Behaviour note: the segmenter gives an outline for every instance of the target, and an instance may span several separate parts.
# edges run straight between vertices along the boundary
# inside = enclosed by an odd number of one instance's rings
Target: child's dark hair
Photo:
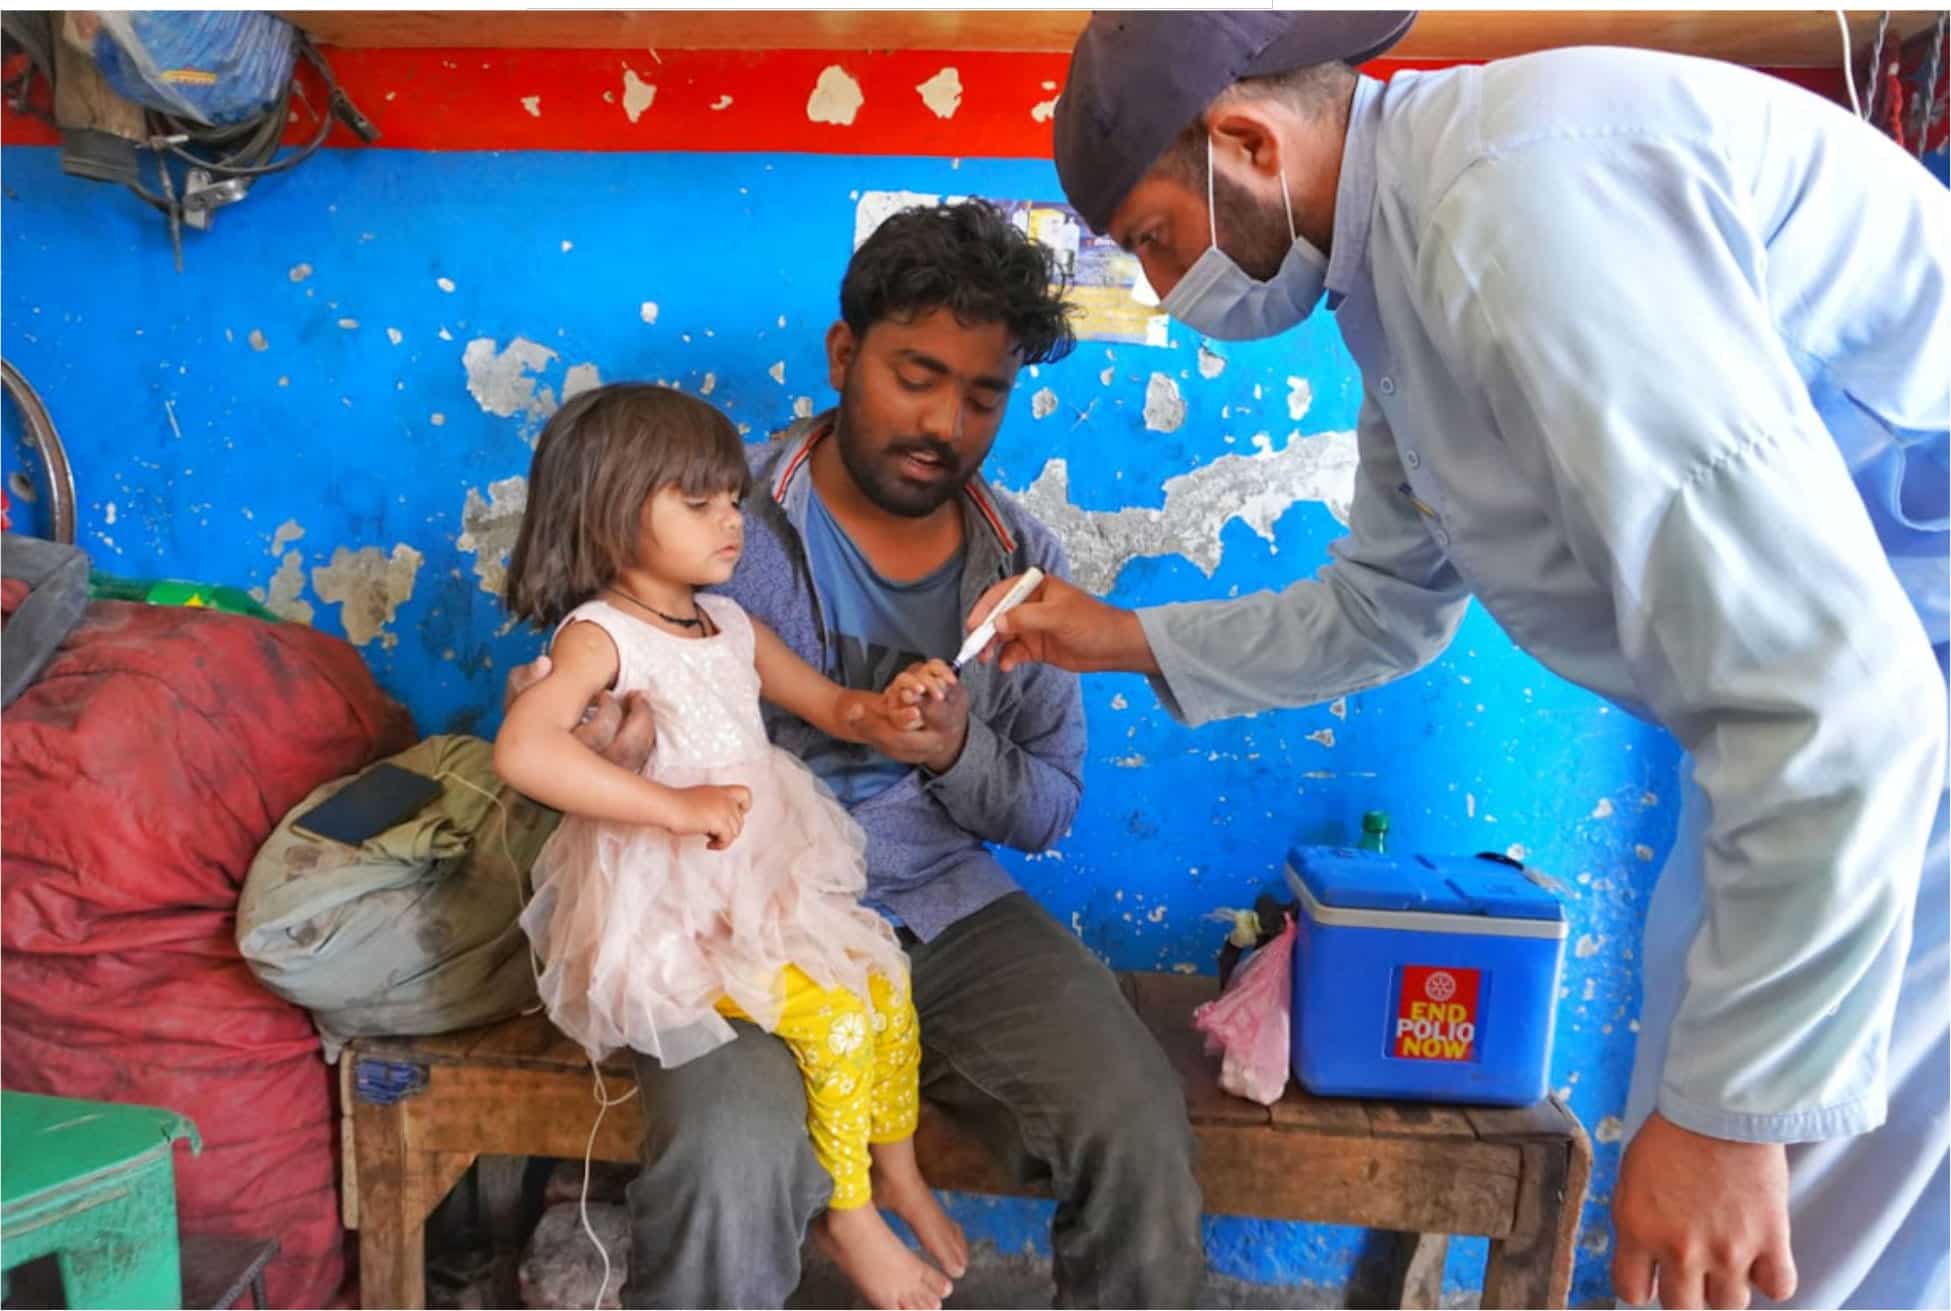
[[[1065,292],[1069,280],[1050,249],[1021,232],[997,208],[976,199],[949,205],[912,208],[888,217],[853,255],[843,278],[840,297],[842,317],[858,339],[875,323],[888,319],[905,320],[946,307],[965,325],[1002,323],[1026,364],[1054,362],[1069,354],[1075,343]]]
[[[732,491],[743,497],[751,481],[743,443],[731,422],[714,406],[669,388],[639,383],[606,385],[570,398],[548,422],[540,436],[531,466],[525,512],[508,570],[504,599],[512,615],[547,630],[617,577],[635,558],[644,503],[657,491],[672,485],[689,497]]]

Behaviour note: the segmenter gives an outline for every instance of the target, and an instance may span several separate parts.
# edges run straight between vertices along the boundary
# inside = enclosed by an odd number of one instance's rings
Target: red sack
[[[345,1275],[330,1074],[307,1014],[264,990],[238,955],[233,910],[252,857],[286,811],[317,785],[405,748],[415,736],[410,716],[379,689],[352,646],[309,629],[206,610],[95,601],[36,682],[1,716],[0,979],[6,1003],[0,1084],[37,1093],[164,1106],[190,1117],[204,1140],[200,1157],[179,1146],[175,1163],[180,1225],[189,1231],[277,1237],[282,1251],[266,1272],[271,1304],[290,1307],[331,1305]]]

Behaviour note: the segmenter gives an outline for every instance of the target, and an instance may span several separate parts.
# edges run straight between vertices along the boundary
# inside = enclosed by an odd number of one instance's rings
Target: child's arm
[[[511,704],[495,741],[493,763],[499,776],[527,795],[557,809],[590,818],[665,828],[677,834],[707,835],[714,850],[728,846],[737,836],[751,796],[743,787],[668,788],[608,762],[576,740],[572,732],[593,695],[613,683],[620,664],[612,641],[598,625],[574,622],[557,636],[551,650],[552,672]]]
[[[900,731],[918,728],[923,720],[918,708],[897,704],[883,695],[851,691],[841,688],[802,660],[766,624],[752,620],[755,638],[755,663],[761,682],[761,696],[836,739],[877,744],[885,735],[876,729]]]

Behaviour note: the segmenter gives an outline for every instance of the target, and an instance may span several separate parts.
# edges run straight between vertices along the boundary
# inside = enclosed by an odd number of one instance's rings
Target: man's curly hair
[[[887,218],[853,256],[841,284],[841,316],[858,338],[883,319],[907,320],[945,307],[964,325],[1002,323],[1026,365],[1053,362],[1066,356],[1076,346],[1064,297],[1069,280],[1049,249],[1026,236],[992,205],[973,200],[947,205],[907,209]]]

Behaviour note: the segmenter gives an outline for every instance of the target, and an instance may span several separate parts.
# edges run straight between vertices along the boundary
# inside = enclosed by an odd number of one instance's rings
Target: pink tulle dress
[[[566,815],[539,855],[533,870],[534,894],[520,921],[542,961],[539,992],[553,1021],[597,1060],[624,1046],[649,1055],[671,1068],[729,1041],[735,1033],[713,1006],[727,996],[765,1028],[775,1025],[783,997],[781,971],[794,964],[820,984],[867,996],[870,972],[906,986],[906,958],[887,920],[859,903],[865,884],[863,833],[813,774],[797,759],[768,743],[761,719],[752,622],[728,597],[697,597],[718,632],[700,639],[679,638],[598,599],[578,607],[563,622],[595,622],[613,639],[620,660],[615,693],[644,692],[654,713],[658,740],[643,775],[669,787],[740,784],[750,789],[753,802],[738,839],[725,851],[710,851],[704,837]]]

